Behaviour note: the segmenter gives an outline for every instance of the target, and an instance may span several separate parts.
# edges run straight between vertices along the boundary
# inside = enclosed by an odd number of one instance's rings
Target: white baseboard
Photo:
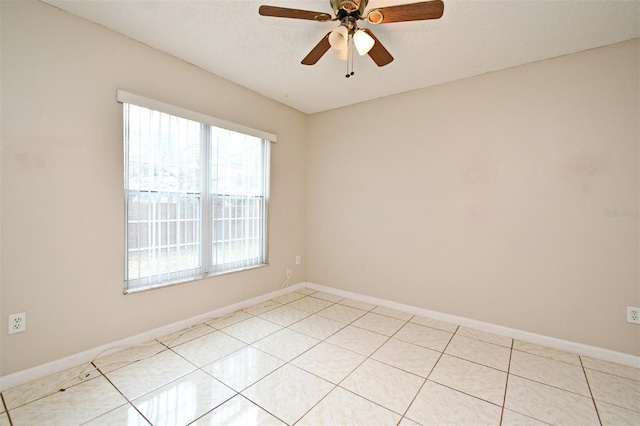
[[[110,351],[123,349],[141,344],[149,341],[189,327],[209,319],[224,316],[240,309],[254,305],[279,296],[305,286],[303,282],[282,290],[278,290],[231,305],[164,326],[117,341],[109,343],[57,360],[31,368],[0,377],[0,392],[27,382],[66,370],[91,361],[98,355],[104,355]]]
[[[4,376],[0,376],[0,392],[15,386],[65,370],[92,361],[97,354],[104,354],[112,350],[122,349],[140,344],[192,326],[208,319],[219,317],[305,287],[373,304],[430,318],[501,335],[536,344],[625,365],[640,368],[640,357],[610,350],[523,331],[489,323],[442,313],[334,288],[309,282],[303,282],[289,287],[283,290],[278,290],[202,314],[117,341],[113,342],[54,361]]]
[[[455,324],[461,326],[472,328],[540,345],[616,363],[633,367],[640,368],[640,356],[633,355],[551,337],[480,321],[429,310],[347,291],[337,289],[313,283],[308,282],[302,284],[312,289],[329,293],[405,312]]]

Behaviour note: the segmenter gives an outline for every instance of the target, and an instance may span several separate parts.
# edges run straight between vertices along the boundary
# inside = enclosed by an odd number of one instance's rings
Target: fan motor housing
[[[334,12],[339,21],[346,16],[352,16],[356,18],[356,19],[363,15],[367,4],[369,0],[330,0],[331,5]]]

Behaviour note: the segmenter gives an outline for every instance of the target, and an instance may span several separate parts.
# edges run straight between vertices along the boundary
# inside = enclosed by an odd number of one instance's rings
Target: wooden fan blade
[[[372,31],[366,28],[362,28],[362,31],[366,32],[370,36],[376,41],[368,54],[375,63],[380,67],[384,66],[390,63],[394,60],[393,56],[389,53],[387,49],[384,47],[373,33]]]
[[[385,7],[371,10],[367,15],[367,20],[374,24],[378,24],[421,20],[438,19],[443,16],[444,8],[444,3],[440,0],[433,0],[422,2]]]
[[[307,65],[313,65],[329,50],[330,46],[328,37],[331,32],[328,32],[323,38],[309,53],[301,62],[302,64]]]
[[[324,22],[331,20],[331,15],[322,12],[318,12],[296,9],[279,7],[273,6],[263,5],[259,7],[259,15],[266,16],[288,18],[311,20]]]

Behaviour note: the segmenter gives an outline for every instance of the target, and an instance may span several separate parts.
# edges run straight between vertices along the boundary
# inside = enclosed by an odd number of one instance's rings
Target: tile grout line
[[[140,396],[136,399],[155,391],[160,388],[181,379],[194,372],[199,370],[211,377],[225,386],[235,392],[235,390],[211,376],[200,367],[173,350],[174,347],[179,346],[220,330],[208,324],[207,321],[229,318],[238,311],[223,316],[210,318],[202,320],[182,330],[179,330],[177,335],[166,343],[161,342],[158,338],[152,340],[164,347],[163,349],[151,355],[133,360],[122,366],[108,372],[109,373],[144,360],[151,358],[163,352],[170,351],[196,368],[195,369],[168,382],[157,388],[151,390]],[[130,399],[125,396],[122,392],[107,376],[92,360],[90,363],[122,396],[128,403],[109,411],[89,420],[90,421],[109,413],[127,404],[134,408],[147,422],[153,426],[153,424],[138,408]],[[169,346],[192,329],[197,328],[201,326],[211,327],[212,331],[201,336],[195,337],[179,344],[174,346]],[[214,409],[228,401],[232,397],[217,405]],[[234,354],[237,350],[232,352]]]
[[[266,411],[269,411],[264,407],[260,406],[259,404],[245,396],[241,393],[260,382],[270,375],[279,370],[283,367],[289,363],[285,362],[273,370],[259,379],[251,383],[244,387],[239,391],[237,391],[237,395],[241,396],[246,399],[253,404],[260,407]],[[273,356],[257,348],[253,348],[259,351],[268,355]],[[278,418],[274,413],[268,412]]]
[[[83,423],[84,424],[88,423],[88,422],[96,419],[117,409],[121,407],[126,405],[130,405],[141,417],[151,425],[154,426],[152,422],[138,409],[136,405],[134,405],[132,401],[127,398],[119,388],[105,375],[101,373],[103,376],[114,389],[127,401],[126,403],[107,412],[108,413],[103,413]]]
[[[290,365],[295,368],[298,368],[305,372],[328,382],[328,383],[332,383],[325,379],[292,364],[291,361],[292,361],[315,347],[326,340],[326,338],[323,340],[318,339],[318,343],[315,344],[300,354],[295,357],[290,361],[283,360],[257,347],[253,346],[253,344],[266,338],[282,330],[287,329],[291,331],[296,331],[289,329],[290,326],[302,321],[319,312],[339,303],[335,302],[328,301],[324,299],[317,298],[315,299],[322,300],[332,303],[316,312],[310,313],[308,311],[304,311],[310,314],[293,323],[283,327],[279,324],[273,322],[259,316],[260,314],[254,316],[282,327],[281,329],[267,335],[251,343],[247,343],[245,347],[251,347],[259,351],[282,361],[284,363],[263,377],[248,385],[241,391],[236,394],[244,398],[252,404],[258,407],[271,415],[286,424],[288,423],[273,413],[270,412],[267,408],[262,406],[256,402],[248,398],[242,394],[243,391],[255,385],[263,380],[275,372],[281,369],[286,365]],[[297,423],[301,419],[318,404],[338,386],[336,384],[334,387],[306,412],[299,418],[293,424]],[[286,303],[280,303],[281,306],[275,308],[261,313],[265,313],[283,306],[286,306],[290,303],[303,299],[305,297],[313,297],[310,295],[304,295],[303,297]],[[330,335],[332,335],[336,333],[344,328],[350,324],[344,324],[346,325],[335,332]],[[301,333],[307,336],[309,336],[305,334]],[[225,357],[219,358],[221,359]]]
[[[339,387],[344,390],[360,397],[384,409],[394,412],[394,411],[382,406],[376,402],[368,399],[361,395],[355,393],[347,389],[340,386],[340,384],[345,380],[356,370],[369,359],[399,370],[404,372],[419,377],[423,377],[410,371],[388,364],[383,361],[379,361],[371,357],[378,351],[378,350],[392,339],[394,335],[398,333],[404,326],[410,323],[430,329],[447,332],[446,330],[442,330],[437,328],[416,323],[412,323],[411,320],[417,316],[412,314],[408,319],[404,320],[399,318],[381,313],[374,312],[377,306],[375,306],[368,311],[365,311],[366,313],[355,319],[334,333],[332,335],[337,333],[348,326],[352,326],[359,329],[375,333],[379,335],[387,337],[387,340],[374,350],[372,354],[368,356],[355,368],[344,378],[326,395],[321,400],[328,396],[335,388]],[[404,321],[404,324],[397,330],[392,334],[388,336],[384,334],[355,325],[353,324],[367,313],[373,313],[382,316],[386,318],[394,319]],[[409,408],[426,382],[428,377],[431,373],[435,367],[437,363],[441,358],[449,344],[460,327],[458,325],[455,331],[451,335],[448,342],[440,353],[438,359],[425,379],[423,384],[418,391],[407,408],[404,412],[406,414]],[[453,390],[478,399],[495,405],[494,403],[485,400],[476,396],[468,394],[457,389],[442,385],[442,386],[447,387]],[[471,361],[466,360],[463,358],[455,357],[463,360],[479,365],[493,369],[497,371],[504,372],[503,370],[495,369],[495,368]],[[471,337],[469,337],[471,339],[494,345],[500,347],[505,347],[505,346]],[[418,345],[414,343],[399,339],[400,341],[417,346],[421,348],[432,350],[432,349],[424,346]],[[356,352],[354,352],[349,349],[337,346],[348,351],[356,354],[361,355]],[[330,337],[329,336],[317,344],[324,342],[328,344],[332,344],[324,341]],[[319,376],[313,373],[309,372],[311,374],[321,379],[326,380]],[[406,416],[402,414],[398,413],[401,417],[401,419]],[[351,307],[349,308],[360,309],[344,305],[341,306]],[[511,347],[513,344],[513,339],[511,339]],[[340,301],[333,303],[336,304],[340,304]],[[331,306],[327,306],[325,309],[329,308]],[[306,352],[312,349],[313,347],[307,350]],[[321,402],[319,401],[314,407]],[[460,335],[464,337],[468,337],[466,336]],[[312,407],[309,411],[314,408]],[[321,311],[315,312],[317,313]],[[437,350],[434,351],[438,352]]]
[[[500,420],[500,425],[502,425],[504,417],[504,413],[506,402],[507,391],[509,382],[511,362],[512,357],[513,353],[513,348],[515,340],[511,338],[511,345],[509,355],[509,360],[507,366],[507,370],[503,400],[501,409]]]
[[[598,407],[591,388],[591,383],[590,385],[589,381],[584,365],[582,361],[582,356],[579,356],[579,359],[583,374],[588,387],[592,402],[598,418],[600,425],[602,425],[602,421]]]
[[[264,376],[258,380],[245,387],[243,391],[255,385],[263,380],[275,372],[283,368],[284,366],[289,365],[292,367],[297,368],[303,371],[327,382],[333,384],[327,380],[323,378],[305,370],[291,363],[294,360],[305,353],[309,351],[324,341],[324,340],[316,339],[320,341],[306,350],[289,361],[283,360],[256,347],[253,346],[253,344],[248,344],[253,348],[284,362],[283,364]],[[303,417],[323,400],[328,395],[338,386],[334,385],[334,387],[315,404],[310,408],[298,419],[293,423],[291,425],[295,424],[300,421]],[[251,403],[259,407],[283,422],[285,424],[290,425],[288,423],[274,414],[267,410],[267,408],[260,405],[256,402],[243,395],[241,395]],[[305,319],[315,314],[316,313],[311,313],[310,315],[289,325],[292,325]],[[336,301],[332,304],[320,310],[326,309],[336,304]],[[265,337],[256,341],[257,342],[269,336],[265,336]],[[281,328],[284,329],[288,329],[289,326]],[[332,335],[338,332],[339,330],[332,334]],[[282,305],[286,307],[286,304]],[[347,323],[345,327],[348,325]],[[340,330],[342,330],[343,326]]]
[[[613,372],[611,370],[605,371],[607,369],[603,368],[597,369],[599,368],[593,367],[583,366],[583,368],[586,374],[586,370],[590,370],[596,373],[605,374],[607,375],[617,377],[615,378],[630,380],[635,382],[640,383],[640,375],[638,380],[634,378],[626,376],[625,375]],[[582,361],[582,356],[580,355],[579,355],[581,363]],[[640,369],[636,368],[636,369],[640,370]],[[631,411],[635,411],[637,410],[633,410]],[[635,367],[630,367],[633,368]]]
[[[138,399],[155,391],[167,385],[177,381],[197,371],[200,371],[218,382],[235,393],[234,395],[221,402],[198,418],[188,423],[191,424],[210,412],[216,409],[236,396],[241,394],[229,386],[202,369],[210,364],[214,363],[227,356],[237,352],[245,347],[250,346],[245,343],[245,346],[234,351],[202,367],[200,367],[180,354],[174,351],[172,347],[168,347],[159,353],[165,352],[166,350],[170,351],[196,368],[194,370],[175,378],[164,384],[141,395],[134,399]],[[129,403],[150,425],[154,426],[152,422],[143,414],[133,402],[133,400],[128,399],[117,387],[116,385],[111,382],[105,374],[103,374],[107,379]],[[187,343],[200,337],[204,337],[203,335],[182,343]]]
[[[93,362],[100,358],[95,358],[86,365],[92,365],[99,373],[105,377],[107,373],[111,373],[120,369],[136,363],[153,357],[168,350],[169,350],[178,355],[173,349],[173,348],[205,336],[219,330],[207,323],[207,321],[223,319],[230,317],[238,311],[223,316],[207,318],[199,321],[187,327],[186,328],[170,334],[177,334],[177,335],[165,343],[159,340],[162,336],[153,339],[148,342],[126,348],[125,350],[138,347],[151,346],[152,344],[158,344],[164,347],[160,350],[159,350],[153,354],[129,360],[115,361],[103,365],[99,367]],[[171,346],[174,342],[191,330],[203,326],[211,328],[211,332],[189,339],[177,345]],[[107,372],[103,372],[100,368],[113,364],[119,364],[123,362],[123,365]],[[82,380],[79,384],[84,382]]]
[[[447,388],[456,392],[476,399],[501,408],[502,410],[504,403],[504,395],[503,398],[503,404],[501,405],[489,400],[454,387],[435,381],[431,381],[431,382],[443,387]],[[461,360],[465,362],[477,365],[486,368],[494,370],[498,372],[507,374],[508,378],[508,372],[474,361],[463,358],[459,356],[454,355],[444,352],[448,346],[448,344],[443,350],[440,356],[431,371],[432,371],[444,355]],[[506,381],[505,383],[505,395],[506,393]],[[500,345],[494,345],[496,346],[507,347]],[[451,339],[453,339],[453,335]]]
[[[513,351],[524,354],[557,362],[568,365],[569,366],[577,367],[581,367],[582,368],[581,360],[579,359],[580,365],[575,364],[548,356],[516,348],[512,348]],[[576,355],[579,358],[580,356]]]
[[[314,348],[323,342],[329,344],[326,340],[337,333],[350,325],[355,321],[369,312],[362,309],[352,307],[345,305],[340,305],[347,308],[362,310],[365,313],[352,321],[348,323],[341,323],[345,325],[323,339],[317,339],[318,342],[303,352],[299,354],[289,361],[281,360],[285,362],[273,371],[246,387],[243,391],[265,379],[265,378],[287,365],[299,369],[320,379],[332,384],[333,388],[312,406],[298,419],[292,424],[296,424],[303,418],[337,388],[338,388],[340,383],[368,359],[370,358],[368,356],[344,378],[337,384],[334,384],[323,378],[315,374],[295,365],[291,362]],[[280,330],[263,337],[255,342],[246,345],[252,347],[270,356],[274,356],[252,345],[253,344],[270,336],[284,329],[289,329],[290,331],[299,332],[290,328],[291,326],[298,323],[331,307],[339,304],[344,298],[339,301],[332,301],[316,297],[313,298],[325,301],[331,304],[317,311],[313,312],[305,311],[308,315],[286,326],[282,326],[279,324],[273,323],[282,327]],[[251,403],[259,407],[284,423],[287,424],[285,421],[258,404],[254,401],[245,397],[240,391],[236,394],[241,396]],[[313,297],[313,294],[307,294],[300,298],[280,305],[282,306],[286,306],[304,298],[305,297]],[[260,314],[254,316],[258,317],[266,321],[272,322],[265,318],[259,317]],[[310,337],[315,338],[314,336],[310,336],[305,333],[300,333]],[[302,309],[291,307],[291,308],[303,311]],[[261,313],[272,311],[270,310]],[[375,404],[381,407],[384,408],[378,404]],[[343,348],[341,348],[347,350],[349,349]],[[326,318],[321,315],[319,316]]]
[[[425,378],[423,383],[418,390],[405,410],[402,416],[400,422],[404,418],[409,418],[406,415],[420,393],[424,387],[433,371],[436,367],[438,363],[441,359],[449,345],[458,331],[460,327],[458,326],[452,334],[447,343],[440,353],[438,358],[431,369],[429,373]]]
[[[1,393],[0,394],[0,402],[1,402],[3,406],[9,422],[9,426],[13,426],[13,422],[8,408],[5,402],[4,397],[4,392],[3,392]]]
[[[266,318],[261,317],[260,315],[288,305],[302,299],[306,297],[313,297],[311,294],[307,295],[305,294],[303,297],[284,303],[277,302],[280,306],[275,307],[266,311],[255,314],[247,313],[252,316],[279,326],[281,327],[281,329],[262,337],[254,342],[247,344],[251,345],[282,330],[302,321],[310,317],[339,303],[315,297],[315,299],[322,300],[330,303],[331,304],[315,312],[310,312],[302,309],[291,307],[290,308],[299,310],[304,312],[308,314],[308,315],[285,326],[284,326]],[[237,324],[242,322],[246,320],[242,320],[228,326]],[[235,338],[235,337],[229,334],[225,333],[229,336]],[[219,331],[223,331],[224,327],[223,329],[219,329]],[[296,331],[295,329],[290,331]],[[265,306],[268,307],[269,305]]]
[[[459,360],[465,361],[472,364],[483,367],[503,373],[508,373],[508,371],[502,370],[493,366],[488,365],[481,363],[482,362],[467,359],[459,355],[455,355],[450,353],[445,354],[450,357],[455,358]]]
[[[563,388],[547,383],[527,377],[512,373],[510,373],[510,375],[535,383],[539,384],[558,390],[575,395],[580,397],[589,399],[591,397],[586,395],[578,393],[574,391]],[[593,399],[592,396],[591,399]]]
[[[341,387],[339,385],[365,362],[370,358],[368,356],[362,361],[342,379],[338,383],[334,384],[334,387],[326,394],[315,404],[308,410],[297,420],[292,424],[296,424],[303,418],[312,410],[317,406],[329,395],[339,387],[349,392],[351,391]],[[348,323],[345,323],[344,327],[341,328],[335,332],[325,338],[311,348],[304,352],[305,353],[313,348],[323,342],[330,344],[332,343],[326,342],[326,340],[352,324],[367,313],[372,311],[371,310],[365,311],[365,313]],[[333,383],[315,374],[301,368],[304,371],[309,373],[315,376],[332,384]],[[360,395],[356,395],[382,408],[387,408],[367,399]],[[345,348],[339,347],[341,346],[333,345],[341,348],[357,354],[357,353]],[[339,301],[325,308],[326,309],[339,303]],[[340,305],[352,309],[359,309],[357,308],[351,307],[344,305]],[[302,355],[301,354],[294,358],[295,359]],[[295,368],[300,368],[296,366],[292,364]],[[384,343],[380,345],[380,347],[385,344]]]
[[[297,420],[294,424],[298,423],[305,416],[325,399],[329,395],[336,389],[339,388],[357,396],[379,407],[394,413],[399,414],[383,406],[378,403],[353,392],[339,385],[347,379],[347,378],[368,360],[371,359],[371,355],[374,353],[387,343],[399,330],[398,330],[390,336],[384,336],[388,338],[368,356],[365,356],[363,360],[341,380],[326,394]],[[326,342],[327,339],[349,326],[353,326],[362,330],[371,331],[353,325],[353,323],[368,313],[371,313],[376,306],[368,311],[364,311],[363,309],[356,308],[345,305],[340,305],[348,308],[361,310],[366,312],[348,323],[344,323],[344,326],[301,354],[295,357],[292,361],[296,359],[300,356],[309,351],[321,343],[326,343],[340,348],[361,356],[363,355],[345,348]],[[333,384],[333,383],[311,372],[309,372],[303,368],[290,364],[294,367],[299,368],[306,372],[327,382]],[[404,327],[415,315],[412,315],[400,328]],[[325,309],[340,303],[338,302],[326,307]],[[400,414],[400,422],[402,419],[402,415]],[[385,316],[385,317],[392,318],[392,317]]]
[[[270,412],[267,408],[250,399],[242,393],[246,390],[260,382],[275,372],[283,368],[283,367],[289,363],[285,361],[283,364],[276,368],[272,371],[254,382],[243,388],[241,391],[237,392],[237,396],[244,398],[252,404],[258,407],[276,418],[284,423],[288,425],[289,424],[279,417],[274,413]],[[257,348],[253,349],[259,350],[264,353],[268,355],[273,356]],[[250,344],[246,346],[251,346]],[[274,357],[278,359],[280,358]],[[226,383],[225,386],[230,387],[226,385]]]
[[[404,322],[406,323],[390,336],[386,336],[387,338],[384,342],[374,349],[372,353],[366,356],[364,360],[337,384],[338,387],[342,383],[367,361],[372,360],[377,362],[381,362],[370,357],[374,354],[382,347],[391,340],[392,337],[410,321],[414,316],[413,314],[409,319]],[[394,411],[364,397],[364,396],[356,394],[356,395],[371,402],[376,405],[392,412],[396,412]],[[356,319],[347,325],[352,325],[356,321],[365,315],[363,315]],[[345,388],[341,387],[341,388],[354,394],[354,393]],[[372,312],[375,308],[374,308],[367,312]],[[402,414],[398,413],[401,417],[402,420]],[[366,331],[371,331],[370,329]],[[375,334],[380,334],[379,332]],[[355,326],[353,327],[360,328]]]
[[[86,380],[81,380],[81,378],[79,382],[66,387],[64,390],[57,386],[56,389],[45,394],[28,401],[15,406],[9,410],[8,406],[5,403],[5,409],[8,414],[10,410],[12,411],[30,404],[35,402],[55,395],[60,392],[64,392],[65,390],[82,384],[88,382],[101,376],[101,374],[96,367],[95,371],[98,371],[100,374],[95,377],[90,378]],[[75,379],[79,379],[76,374],[71,378],[62,383],[63,384],[67,382]],[[71,369],[79,367],[86,363],[83,363],[71,368]],[[86,365],[93,365],[91,361]],[[4,394],[6,391],[2,393],[4,402]]]

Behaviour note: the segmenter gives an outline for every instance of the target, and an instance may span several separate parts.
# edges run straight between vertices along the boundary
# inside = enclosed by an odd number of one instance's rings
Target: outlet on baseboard
[[[640,308],[636,307],[627,307],[627,322],[629,323],[640,324]]]
[[[290,279],[292,275],[292,271],[291,269],[287,269],[286,271],[286,275],[287,279]]]
[[[20,333],[26,331],[26,313],[19,313],[15,314],[9,315],[8,320],[8,334]]]

